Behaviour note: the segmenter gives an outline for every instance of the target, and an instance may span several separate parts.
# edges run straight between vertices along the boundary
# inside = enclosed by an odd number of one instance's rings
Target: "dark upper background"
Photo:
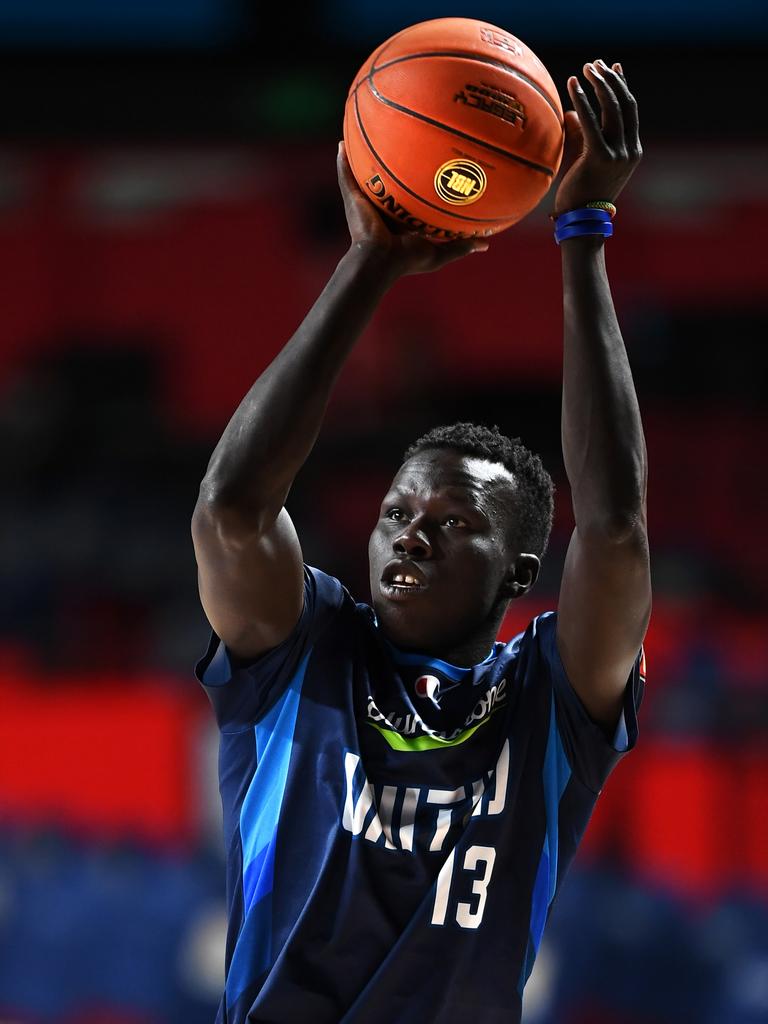
[[[378,42],[414,21],[443,16],[478,17],[511,29],[541,53],[561,91],[566,76],[587,59],[602,53],[610,60],[619,51],[641,101],[646,135],[657,141],[735,143],[765,139],[758,108],[768,21],[759,0],[734,0],[726,5],[703,5],[692,0],[654,0],[609,6],[600,0],[574,4],[550,0],[513,11],[502,1],[471,5],[397,1],[373,6],[345,0],[302,6],[234,0],[115,0],[107,5],[95,0],[4,0],[0,6],[2,124],[3,136],[23,140],[161,140],[256,142],[277,138],[328,140],[338,132],[339,111],[352,74]]]
[[[189,670],[205,639],[188,527],[198,484],[216,439],[239,398],[298,323],[347,245],[333,162],[347,86],[371,48],[407,23],[452,14],[486,18],[523,38],[545,62],[558,86],[587,59],[621,60],[640,104],[646,158],[623,197],[607,257],[643,411],[648,441],[655,609],[648,641],[649,689],[642,716],[643,742],[608,787],[552,926],[528,1008],[530,1022],[758,1021],[768,1010],[758,979],[768,937],[768,836],[765,829],[768,548],[764,540],[768,289],[763,240],[768,228],[768,157],[761,95],[768,18],[759,4],[740,0],[718,10],[689,2],[540,4],[512,13],[507,5],[331,2],[308,9],[231,0],[0,1],[0,451],[5,481],[0,502],[0,896],[0,1008],[32,1020],[207,1020],[220,976],[221,866],[207,756],[189,743],[211,724]],[[289,501],[309,560],[338,575],[365,600],[365,542],[379,498],[407,443],[434,423],[467,417],[498,424],[541,452],[559,487],[556,523],[543,577],[528,602],[512,608],[505,635],[554,602],[571,519],[559,448],[560,266],[542,207],[496,240],[480,260],[400,283],[386,300],[343,376],[318,445]],[[633,990],[637,962],[647,983]]]

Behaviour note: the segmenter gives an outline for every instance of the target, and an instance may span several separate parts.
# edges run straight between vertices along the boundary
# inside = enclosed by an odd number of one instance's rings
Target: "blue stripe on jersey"
[[[202,677],[202,681],[205,686],[220,686],[226,684],[231,678],[232,674],[232,670],[225,644],[220,642],[212,659],[205,669]]]
[[[443,660],[418,653],[404,651],[396,647],[387,641],[387,645],[392,653],[395,664],[417,666],[423,670],[430,668],[439,671],[454,682],[459,682],[471,674],[473,678],[481,675],[496,658],[499,650],[504,646],[500,644],[494,644],[486,658],[481,662],[470,668],[456,666]]]
[[[254,976],[266,970],[273,962],[271,938],[272,932],[272,893],[274,874],[274,859],[278,825],[286,785],[300,697],[310,651],[304,657],[284,694],[263,719],[255,725],[257,766],[242,805],[240,815],[240,830],[243,855],[243,891],[244,923],[231,964],[226,986],[228,1002],[233,1003]]]
[[[546,820],[546,832],[533,890],[529,935],[529,946],[519,981],[518,990],[521,994],[532,969],[535,957],[538,952],[546,921],[548,910],[554,897],[557,883],[559,829],[558,831],[559,804],[571,775],[571,771],[556,723],[554,692],[551,699],[550,724],[543,768],[543,784]]]
[[[618,752],[627,752],[629,745],[629,740],[624,711],[622,711],[616,730],[613,741],[613,747]]]

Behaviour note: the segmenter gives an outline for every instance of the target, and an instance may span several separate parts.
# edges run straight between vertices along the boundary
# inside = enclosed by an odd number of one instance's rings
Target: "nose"
[[[432,555],[432,548],[427,535],[425,531],[417,526],[414,522],[410,522],[406,527],[393,541],[393,549],[396,554],[409,557],[413,559],[429,559]]]

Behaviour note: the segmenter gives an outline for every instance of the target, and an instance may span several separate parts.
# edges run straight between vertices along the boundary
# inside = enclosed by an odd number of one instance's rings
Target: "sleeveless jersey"
[[[267,1022],[278,1024],[458,1024],[520,1021],[523,988],[532,968],[552,903],[608,774],[637,738],[637,712],[645,685],[642,650],[629,677],[616,736],[609,738],[589,717],[566,676],[555,642],[556,613],[544,613],[508,644],[496,643],[486,660],[470,669],[394,648],[379,631],[372,608],[355,602],[339,581],[315,569],[306,568],[304,611],[286,641],[251,664],[235,667],[215,633],[196,671],[213,705],[220,732],[219,770],[227,859],[228,927],[225,989],[216,1023]]]

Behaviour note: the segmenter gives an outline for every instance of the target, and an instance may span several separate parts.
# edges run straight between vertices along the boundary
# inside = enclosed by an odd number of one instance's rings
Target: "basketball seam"
[[[523,157],[508,151],[416,111],[409,109],[382,95],[378,90],[369,74],[368,83],[372,93],[377,100],[392,108],[437,127],[449,133],[481,146],[507,158],[513,160],[550,177],[554,175],[554,170],[544,165],[540,165]],[[357,88],[354,93],[355,103],[357,107]]]
[[[457,57],[487,64],[496,67],[509,73],[527,84],[543,98],[554,114],[561,129],[563,125],[562,118],[548,93],[532,79],[517,69],[503,62],[469,52],[459,51],[428,51],[395,58],[377,67],[373,62],[367,77],[371,78],[373,74],[397,63],[420,58],[441,57]],[[382,50],[376,56],[380,56]]]
[[[411,26],[408,26],[384,42],[379,50],[375,54],[371,62],[371,69],[375,68],[376,60],[379,59],[389,46],[401,35],[409,31]],[[360,84],[365,81],[368,76],[366,73],[354,86],[354,91],[356,91]]]
[[[360,115],[356,91],[354,97],[356,119],[361,134],[374,158],[392,179],[405,191],[418,201],[444,215],[465,221],[470,221],[474,223],[486,223],[495,224],[502,220],[510,218],[477,218],[465,216],[443,208],[416,193],[397,177],[383,161],[373,146],[366,132]]]

